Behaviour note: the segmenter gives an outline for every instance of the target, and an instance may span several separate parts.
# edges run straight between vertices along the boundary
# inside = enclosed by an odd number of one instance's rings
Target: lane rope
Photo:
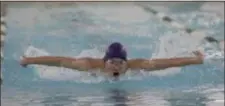
[[[1,66],[4,58],[3,49],[5,40],[6,32],[6,27],[7,29],[6,24],[5,18],[6,14],[6,5],[2,3],[1,4]],[[1,75],[0,80],[1,82],[0,83],[2,84],[2,78],[3,80],[2,72],[2,68],[1,70]]]
[[[157,11],[149,6],[146,5],[136,4],[141,7],[146,11],[151,13],[159,19],[168,24],[171,26],[184,31],[189,34],[192,34],[195,30],[196,32],[196,30],[189,28],[186,26],[177,22],[173,19],[170,17],[165,15],[164,13],[160,12]],[[211,43],[215,43],[219,44],[219,41],[216,39],[210,36],[206,36],[204,39],[209,42]]]

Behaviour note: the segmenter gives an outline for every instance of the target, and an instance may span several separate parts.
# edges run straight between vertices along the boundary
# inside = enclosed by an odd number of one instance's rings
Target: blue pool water
[[[214,54],[223,52],[213,45],[202,42],[203,35],[212,36],[219,40],[224,40],[224,19],[214,12],[202,11],[204,4],[200,2],[195,3],[169,4],[171,5],[148,3],[156,9],[172,17],[182,24],[186,24],[190,27],[198,30],[191,36],[181,32],[181,31],[167,25],[151,14],[140,7],[129,2],[125,3],[92,3],[84,2],[82,3],[59,6],[57,5],[29,4],[21,4],[11,3],[8,7],[8,12],[6,17],[7,27],[7,35],[4,47],[4,60],[1,69],[3,73],[2,97],[1,102],[2,106],[222,106],[224,103],[224,55],[220,55],[219,58],[213,57],[205,60],[205,64],[189,66],[178,68],[172,68],[154,72],[129,72],[118,81],[112,81],[99,75],[95,78],[88,73],[75,70],[61,68],[40,66],[29,66],[23,69],[19,64],[19,60],[21,55],[34,56],[47,55],[60,56],[83,57],[83,56],[102,57],[105,49],[110,42],[117,41],[122,42],[127,49],[129,58],[161,58],[179,56],[190,56],[192,50],[200,49],[208,55],[211,50]],[[187,8],[192,6],[192,10]]]

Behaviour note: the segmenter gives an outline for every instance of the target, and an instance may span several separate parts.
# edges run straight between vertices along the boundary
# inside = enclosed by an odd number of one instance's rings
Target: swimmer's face
[[[110,76],[115,76],[116,77],[123,73],[125,73],[127,69],[127,62],[121,59],[115,58],[114,59],[110,59],[105,62],[105,70],[108,71],[106,72],[110,74]]]

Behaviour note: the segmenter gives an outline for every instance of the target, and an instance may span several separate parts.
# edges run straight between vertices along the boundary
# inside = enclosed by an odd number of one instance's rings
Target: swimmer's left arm
[[[98,69],[104,67],[104,63],[102,59],[92,58],[84,58],[86,57],[80,58],[63,57],[61,56],[40,56],[38,57],[23,57],[20,62],[20,65],[24,67],[27,67],[25,66],[34,64],[39,65],[44,65],[49,66],[62,67],[67,68],[74,69],[82,71],[85,71],[94,69]]]
[[[139,69],[152,70],[150,71],[164,69],[173,67],[188,66],[186,65],[202,64],[203,62],[203,55],[199,52],[192,52],[197,56],[195,57],[191,57],[175,58],[171,58],[155,59],[150,60],[144,59],[134,59],[128,60],[128,67],[131,69]]]

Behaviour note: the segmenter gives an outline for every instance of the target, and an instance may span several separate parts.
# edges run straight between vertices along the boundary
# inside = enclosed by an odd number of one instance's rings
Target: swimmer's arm
[[[131,69],[143,69],[152,71],[157,70],[169,68],[174,67],[186,66],[188,65],[201,64],[203,63],[203,59],[202,54],[198,54],[201,52],[196,52],[196,55],[199,55],[195,57],[191,57],[175,58],[171,58],[155,59],[150,60],[144,59],[133,59],[128,61],[128,67]]]
[[[86,58],[72,58],[68,57],[54,56],[41,56],[39,57],[25,57],[21,60],[20,64],[23,66],[32,65],[30,64],[42,65],[51,66],[62,67],[67,68],[74,69],[78,70],[83,71],[94,69],[100,68],[103,67],[103,61],[102,59]]]

